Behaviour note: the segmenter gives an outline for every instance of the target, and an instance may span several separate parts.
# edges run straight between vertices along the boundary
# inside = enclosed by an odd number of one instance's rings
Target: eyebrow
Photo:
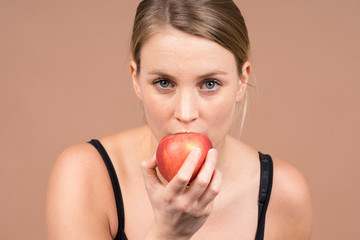
[[[207,78],[218,75],[227,75],[228,73],[223,71],[217,70],[215,71],[214,71],[198,76],[199,79]],[[156,70],[148,72],[148,74],[162,76],[160,77],[169,78],[175,78],[171,75],[163,72],[161,71]]]

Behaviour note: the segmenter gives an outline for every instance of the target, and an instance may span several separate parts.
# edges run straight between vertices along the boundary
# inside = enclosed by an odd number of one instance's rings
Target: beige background
[[[121,1],[67,0],[57,1],[35,0],[0,0],[0,104],[1,108],[0,141],[1,154],[0,177],[1,202],[0,207],[0,239],[46,239],[44,209],[47,183],[52,166],[60,151],[69,145],[141,125],[142,114],[132,89],[128,69],[129,54],[128,49],[132,21],[138,1]],[[237,2],[246,19],[252,44],[252,58],[254,74],[251,80],[255,87],[250,90],[251,102],[242,139],[259,150],[269,153],[291,163],[301,171],[309,182],[313,199],[315,221],[312,239],[355,239],[360,233],[358,229],[360,193],[358,152],[359,148],[360,96],[359,52],[360,34],[360,5],[358,0],[339,0],[291,1],[285,0],[263,1],[244,0]]]

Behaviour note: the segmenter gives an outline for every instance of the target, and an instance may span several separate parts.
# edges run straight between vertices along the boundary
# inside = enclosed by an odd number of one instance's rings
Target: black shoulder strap
[[[263,154],[259,151],[259,155],[261,166],[260,186],[258,204],[259,208],[258,213],[258,225],[257,232],[255,240],[263,240],[264,236],[265,222],[265,218],[268,205],[270,198],[272,188],[273,176],[273,163],[272,159],[270,155]]]
[[[92,139],[89,143],[93,145],[98,151],[103,159],[109,173],[114,192],[117,210],[118,222],[118,231],[116,236],[115,239],[127,240],[126,236],[124,232],[125,219],[124,214],[124,209],[122,196],[120,187],[116,173],[112,163],[106,151],[100,142],[96,139]]]

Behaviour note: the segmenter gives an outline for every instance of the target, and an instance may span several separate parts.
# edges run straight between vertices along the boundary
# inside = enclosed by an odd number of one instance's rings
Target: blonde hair
[[[154,34],[161,31],[165,26],[170,26],[181,31],[208,39],[217,43],[234,54],[236,61],[239,76],[241,76],[243,63],[248,60],[250,48],[248,33],[243,16],[238,8],[232,0],[142,0],[138,6],[136,13],[131,40],[131,51],[132,57],[137,66],[137,71],[139,74],[141,67],[141,63],[140,54],[141,48],[145,41]],[[247,104],[247,92],[237,107],[237,120],[242,114],[240,128],[240,133],[243,126]]]

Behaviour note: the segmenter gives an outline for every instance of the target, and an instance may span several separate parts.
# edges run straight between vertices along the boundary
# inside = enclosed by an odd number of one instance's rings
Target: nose
[[[176,101],[175,111],[174,116],[177,120],[183,123],[190,123],[198,119],[199,115],[197,103],[196,96],[190,92],[182,91],[178,96],[178,101]]]

